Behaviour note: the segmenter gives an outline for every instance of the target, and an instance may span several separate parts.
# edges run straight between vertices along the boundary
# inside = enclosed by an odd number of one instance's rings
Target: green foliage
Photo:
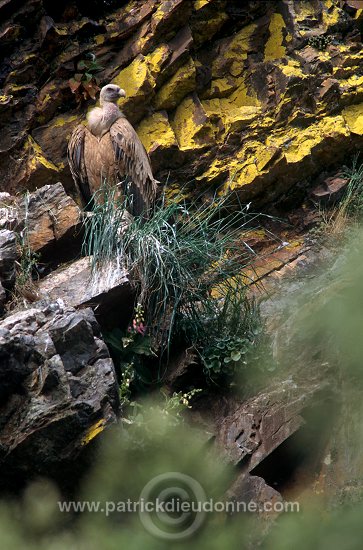
[[[110,186],[104,181],[100,190],[96,192],[90,202],[92,209],[84,219],[85,235],[82,248],[82,254],[92,257],[92,271],[96,277],[101,268],[113,260],[119,260],[119,256],[120,240],[125,230],[130,219],[126,209],[126,203],[121,197],[118,188],[114,186]]]
[[[363,163],[359,163],[359,153],[353,159],[351,168],[345,167],[342,175],[350,180],[340,206],[348,215],[353,216],[361,217],[363,210]]]
[[[224,375],[231,376],[234,374],[234,369],[237,364],[246,364],[244,358],[251,344],[247,338],[239,338],[228,336],[224,338],[218,338],[209,346],[202,351],[202,357],[206,373],[212,381]]]
[[[16,285],[18,290],[24,287],[32,282],[32,276],[34,269],[37,265],[39,261],[40,255],[32,251],[29,246],[26,234],[24,231],[21,231],[17,236],[20,252],[20,257],[17,263],[17,270]]]
[[[145,308],[145,325],[154,345],[164,350],[169,348],[171,340],[181,319],[188,319],[190,324],[198,324],[201,314],[201,305],[209,296],[210,289],[219,285],[226,296],[231,286],[230,280],[250,262],[250,251],[237,243],[237,237],[246,226],[256,220],[257,215],[249,214],[247,207],[241,207],[236,213],[226,214],[225,199],[217,200],[209,206],[188,205],[184,200],[164,202],[152,212],[149,218],[136,217],[128,223],[124,205],[118,197],[117,189],[104,185],[96,196],[93,215],[86,220],[84,252],[93,257],[93,265],[97,268],[113,261],[111,271],[115,273],[115,264],[129,273],[140,303]]]
[[[94,54],[91,53],[87,55],[91,58],[88,60],[83,59],[77,63],[75,76],[69,80],[68,83],[71,90],[76,96],[77,102],[83,101],[82,99],[86,100],[90,98],[95,99],[96,94],[99,90],[99,81],[95,75],[99,72],[103,70],[103,67],[99,65]]]
[[[192,407],[191,403],[194,397],[202,391],[201,389],[193,389],[187,392],[174,392],[170,397],[164,393],[165,403],[162,409],[165,414],[172,417],[176,419],[182,419],[181,413],[187,409],[191,409]]]
[[[161,390],[160,394],[163,399],[160,401],[154,397],[152,404],[148,403],[133,401],[128,401],[128,407],[126,424],[134,426],[145,431],[146,437],[154,438],[149,429],[149,424],[153,425],[153,417],[158,416],[164,419],[170,425],[177,426],[184,421],[183,414],[186,410],[192,408],[192,402],[195,396],[200,393],[203,389],[193,389],[187,392],[175,392],[170,396]]]
[[[322,51],[326,50],[327,46],[333,42],[335,38],[331,35],[321,35],[319,36],[313,36],[309,37],[308,41],[308,45],[312,47],[321,51]]]
[[[237,368],[246,365],[246,354],[254,343],[258,317],[256,305],[247,299],[241,276],[244,266],[250,265],[250,251],[239,244],[237,239],[244,227],[251,226],[258,216],[248,213],[248,208],[241,208],[237,213],[225,214],[225,200],[217,200],[210,206],[187,205],[184,200],[165,202],[153,211],[149,218],[129,218],[125,203],[119,195],[117,188],[104,184],[95,196],[93,212],[85,221],[84,253],[91,257],[95,277],[105,265],[109,265],[110,277],[115,275],[115,269],[125,269],[134,283],[142,318],[143,328],[142,335],[131,326],[125,335],[119,328],[104,336],[111,347],[123,373],[127,365],[132,365],[135,375],[131,380],[136,384],[145,386],[153,381],[150,371],[144,364],[144,355],[150,355],[151,349],[169,350],[172,339],[181,333],[198,350],[207,379],[214,382],[230,379]],[[210,297],[211,288],[218,288],[219,300]],[[103,271],[102,276],[107,278],[108,274]]]
[[[247,365],[249,352],[255,344],[259,337],[261,325],[258,308],[254,300],[247,297],[245,285],[238,277],[229,282],[227,289],[221,289],[223,298],[218,300],[211,298],[205,300],[199,304],[199,315],[192,324],[184,321],[181,326],[185,333],[185,337],[197,350],[201,358],[207,380],[218,383],[231,381],[237,369],[243,368]]]
[[[331,246],[335,246],[343,240],[350,236],[351,230],[356,228],[361,222],[363,211],[363,163],[359,163],[359,153],[353,157],[351,168],[344,165],[340,175],[349,180],[342,197],[339,202],[333,206],[319,205],[319,211],[321,219],[320,223],[310,231],[310,236],[319,240],[327,240]]]
[[[134,317],[132,323],[125,332],[116,327],[112,331],[104,333],[104,340],[110,347],[115,360],[120,369],[122,378],[120,392],[121,401],[129,399],[130,393],[130,383],[140,389],[146,387],[152,383],[152,375],[149,368],[144,364],[142,358],[146,356],[156,356],[153,350],[150,337],[145,335],[143,311],[141,304],[136,305]]]

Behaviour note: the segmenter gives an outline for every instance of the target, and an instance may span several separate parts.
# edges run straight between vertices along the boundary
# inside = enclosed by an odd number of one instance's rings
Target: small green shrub
[[[76,71],[74,75],[68,82],[70,88],[73,94],[75,94],[77,102],[79,103],[83,100],[91,99],[95,99],[96,95],[99,90],[99,81],[95,75],[99,72],[103,70],[103,67],[98,64],[96,57],[93,53],[88,53],[89,59],[80,60],[77,64],[75,68]]]
[[[112,331],[103,333],[105,342],[110,346],[114,358],[121,372],[121,386],[120,393],[121,401],[128,399],[131,393],[130,386],[132,384],[138,389],[142,389],[149,386],[152,382],[152,376],[150,370],[145,365],[143,359],[145,357],[156,356],[152,348],[151,338],[145,334],[144,321],[144,313],[141,304],[137,304],[132,322],[126,332],[116,327]]]
[[[323,51],[333,42],[334,38],[332,35],[323,35],[319,36],[315,36],[309,37],[308,41],[308,45],[318,50]]]
[[[254,300],[246,296],[246,288],[243,282],[238,278],[233,281],[233,286],[229,286],[222,299],[217,300],[210,298],[200,304],[199,317],[193,321],[193,327],[186,319],[182,324],[186,339],[195,347],[201,358],[206,379],[211,382],[221,384],[231,381],[237,369],[242,369],[247,365],[249,352],[259,338],[261,327],[261,322],[257,305]]]

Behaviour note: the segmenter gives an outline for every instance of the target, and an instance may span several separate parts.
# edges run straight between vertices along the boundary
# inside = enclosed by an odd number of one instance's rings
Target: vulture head
[[[100,102],[101,106],[105,103],[112,103],[116,104],[118,100],[122,97],[126,97],[126,95],[125,91],[118,86],[114,84],[108,84],[102,88],[100,94]]]

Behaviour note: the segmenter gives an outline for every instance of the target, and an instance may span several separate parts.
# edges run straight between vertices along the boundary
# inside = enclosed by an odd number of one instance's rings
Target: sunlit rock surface
[[[42,296],[50,300],[56,300],[60,298],[67,306],[78,307],[92,306],[98,317],[102,318],[104,324],[109,325],[113,323],[117,324],[123,321],[127,321],[127,316],[132,313],[134,291],[126,270],[115,261],[99,268],[95,274],[92,269],[92,257],[83,257],[52,272],[38,283],[37,288]]]
[[[127,1],[116,10],[114,2],[100,8],[92,1],[88,7],[75,3],[72,9],[34,1],[21,6],[15,1],[7,2],[0,8],[2,23],[1,33],[5,56],[0,68],[1,94],[0,176],[4,190],[30,189],[61,180],[68,191],[73,187],[66,159],[66,142],[73,128],[93,104],[92,100],[84,101],[78,108],[68,82],[75,75],[77,63],[93,53],[102,69],[97,75],[100,85],[113,80],[128,92],[120,106],[138,129],[139,135],[150,155],[158,179],[179,185],[194,181],[193,189],[219,188],[224,194],[235,188],[244,200],[255,199],[264,203],[274,200],[291,187],[336,163],[362,143],[363,129],[363,80],[361,60],[362,13],[343,0],[243,2],[216,0],[150,0],[146,2]]]

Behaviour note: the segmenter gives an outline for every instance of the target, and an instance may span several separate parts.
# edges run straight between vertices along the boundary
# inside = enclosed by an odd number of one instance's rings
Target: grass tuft
[[[228,322],[235,326],[245,322],[243,306],[248,300],[241,284],[236,285],[236,277],[240,277],[242,269],[251,264],[251,249],[242,247],[238,238],[243,230],[257,222],[258,215],[249,213],[248,207],[241,207],[237,212],[228,213],[226,209],[226,199],[216,199],[209,205],[188,204],[181,196],[167,203],[164,198],[147,219],[140,217],[132,219],[125,214],[125,204],[119,199],[115,188],[104,185],[96,198],[93,213],[85,222],[85,237],[83,252],[93,257],[92,262],[96,274],[102,265],[109,262],[113,273],[116,265],[120,269],[126,269],[136,289],[137,302],[141,304],[145,312],[145,324],[154,346],[162,351],[169,350],[172,339],[188,325],[188,331],[195,341],[200,340],[199,335],[205,331],[203,319],[213,311],[215,316],[216,308],[226,312],[224,298],[228,297],[228,303],[237,296],[238,308]],[[218,287],[219,300],[212,300],[210,294],[212,289]]]

